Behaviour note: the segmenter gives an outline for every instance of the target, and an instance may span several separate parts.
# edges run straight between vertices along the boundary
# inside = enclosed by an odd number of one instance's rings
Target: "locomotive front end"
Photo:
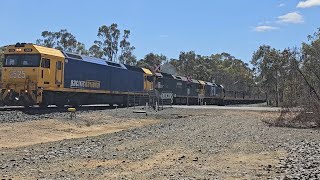
[[[35,51],[32,45],[22,44],[17,44],[12,46],[8,46],[5,51],[5,56],[3,64],[2,73],[2,83],[3,83],[0,95],[4,105],[8,105],[10,106],[14,105],[25,106],[31,106],[37,103],[37,81],[39,73],[41,55]]]

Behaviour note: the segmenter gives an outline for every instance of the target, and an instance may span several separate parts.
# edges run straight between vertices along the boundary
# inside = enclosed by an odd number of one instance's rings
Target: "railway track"
[[[59,108],[55,106],[50,106],[47,108],[41,108],[37,106],[27,108],[22,106],[4,106],[0,107],[0,112],[3,111],[20,111],[27,114],[37,115],[38,114],[46,114],[58,112],[68,112],[68,108],[67,106],[63,108]],[[101,105],[85,105],[87,106],[83,106],[76,108],[78,112],[79,111],[89,111],[100,110],[113,109],[117,108],[117,106]]]

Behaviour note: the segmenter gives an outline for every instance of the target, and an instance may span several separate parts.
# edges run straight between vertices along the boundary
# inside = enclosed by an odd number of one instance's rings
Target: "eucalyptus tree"
[[[167,57],[161,54],[160,55],[158,54],[150,53],[146,55],[145,56],[145,57],[139,61],[137,62],[137,66],[147,68],[154,71],[159,71],[161,66],[165,61],[166,63]]]
[[[137,61],[136,57],[133,54],[133,49],[134,51],[135,47],[130,45],[132,44],[127,40],[129,39],[130,31],[128,30],[124,30],[123,34],[122,39],[120,42],[120,45],[121,53],[119,57],[119,61],[122,63],[130,65],[136,65]]]
[[[39,45],[51,48],[60,49],[58,50],[74,53],[88,55],[88,51],[86,50],[85,45],[77,40],[76,37],[65,29],[63,29],[57,32],[45,31],[44,30],[41,34],[42,38],[36,40],[36,44]]]
[[[115,61],[117,57],[118,49],[118,45],[120,34],[120,29],[119,31],[118,26],[115,22],[109,26],[103,24],[100,28],[99,26],[97,37],[98,35],[99,40],[94,41],[94,45],[90,48],[90,54],[92,54],[97,57],[101,57],[101,52],[105,58],[110,61]]]
[[[262,45],[264,46],[260,46],[258,50],[254,52],[251,62],[254,67],[256,75],[256,76],[260,77],[258,78],[259,82],[258,82],[268,95],[268,99],[270,103],[275,105],[278,106],[280,101],[280,97],[282,97],[283,89],[283,83],[284,79],[282,78],[284,71],[284,67],[286,63],[285,58],[281,58],[281,53],[280,51],[270,47],[271,46]]]

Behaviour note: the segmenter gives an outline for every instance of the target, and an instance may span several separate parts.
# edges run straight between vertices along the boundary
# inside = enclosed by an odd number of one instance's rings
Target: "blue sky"
[[[254,51],[262,44],[267,44],[279,49],[296,46],[300,46],[301,42],[307,41],[307,35],[311,34],[320,27],[320,0],[221,0],[123,0],[117,1],[105,0],[79,1],[63,0],[48,1],[30,0],[26,1],[17,0],[13,1],[2,1],[0,13],[1,20],[0,33],[0,46],[22,42],[36,42],[43,30],[56,31],[66,29],[77,37],[79,41],[84,42],[88,49],[96,38],[98,26],[117,23],[122,30],[127,29],[131,30],[131,42],[137,49],[133,52],[139,59],[148,53],[161,53],[171,58],[178,58],[180,51],[187,51],[194,50],[197,54],[206,55],[227,52],[245,61],[249,62]]]

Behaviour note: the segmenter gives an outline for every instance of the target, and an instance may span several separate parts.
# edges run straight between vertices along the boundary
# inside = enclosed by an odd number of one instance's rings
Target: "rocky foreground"
[[[0,130],[11,124],[25,123],[47,119],[55,119],[59,122],[66,122],[87,128],[94,125],[115,124],[120,122],[133,123],[143,120],[153,122],[140,128],[127,128],[117,132],[82,138],[61,140],[13,148],[0,148],[0,177],[4,179],[320,179],[320,138],[319,131],[315,129],[299,129],[270,127],[260,120],[267,118],[274,118],[278,116],[277,112],[257,112],[208,109],[177,109],[173,108],[157,112],[151,112],[147,115],[134,113],[132,109],[105,110],[81,112],[76,120],[70,120],[67,113],[57,113],[42,115],[30,115],[15,111],[5,112],[0,112]]]

